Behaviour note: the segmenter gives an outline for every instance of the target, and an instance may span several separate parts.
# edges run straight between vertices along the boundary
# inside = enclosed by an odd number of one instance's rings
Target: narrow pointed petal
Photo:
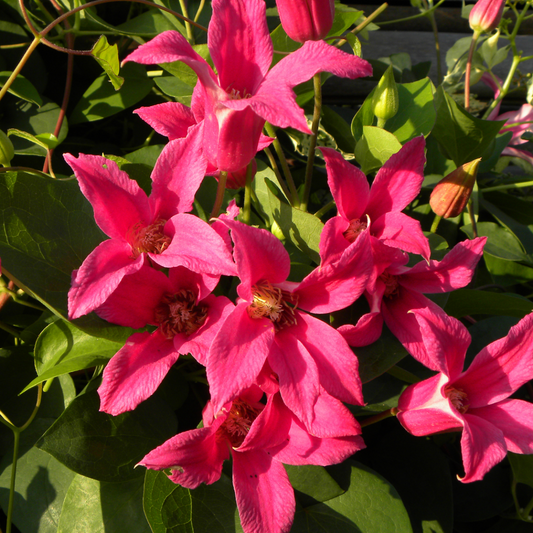
[[[490,469],[504,459],[507,453],[504,437],[502,431],[485,419],[472,415],[467,412],[464,416],[466,421],[461,440],[461,447],[465,476],[458,479],[465,483],[481,480]]]
[[[486,237],[482,237],[458,243],[440,262],[431,260],[429,264],[422,262],[415,265],[401,277],[401,284],[405,287],[424,293],[436,293],[447,292],[464,287],[471,281],[477,264],[482,256]]]
[[[372,186],[367,211],[372,221],[376,220],[385,213],[393,211],[401,211],[419,194],[424,177],[423,172],[425,161],[424,151],[425,145],[425,138],[421,136],[413,139],[405,144],[396,154],[392,155],[378,172]]]
[[[204,87],[209,90],[214,94],[220,92],[224,93],[218,86],[216,82],[216,77],[211,68],[203,58],[198,54],[194,50],[184,37],[179,32],[172,30],[168,30],[158,35],[146,43],[140,46],[123,60],[122,64],[132,61],[142,64],[154,64],[167,63],[177,61],[183,62],[195,71]]]
[[[512,147],[508,146],[502,151],[502,155],[507,155],[512,157],[516,157],[524,160],[533,166],[533,155],[529,152],[525,150]]]
[[[339,255],[343,253],[350,244],[343,234],[348,229],[349,223],[339,215],[327,220],[322,230],[320,237],[319,251],[322,265],[339,260]]]
[[[135,180],[130,179],[126,173],[120,170],[115,162],[99,156],[81,154],[77,159],[69,154],[65,154],[64,158],[74,171],[82,192],[92,205],[96,222],[103,232],[111,238],[122,239],[126,240],[131,231],[137,224],[148,225],[152,222],[152,214],[146,194],[139,186]]]
[[[360,347],[369,345],[378,340],[381,335],[383,324],[383,320],[381,312],[372,312],[364,315],[360,318],[355,326],[351,325],[344,325],[336,329],[343,336],[350,346],[355,347]]]
[[[139,115],[141,119],[147,123],[158,133],[167,137],[171,140],[186,137],[188,128],[196,124],[196,120],[192,111],[189,107],[177,102],[166,102],[161,104],[157,104],[152,106],[138,108],[132,112]]]
[[[250,318],[247,311],[248,303],[244,302],[237,305],[233,312],[228,316],[214,340],[207,361],[207,376],[210,387],[215,413],[226,403],[232,400],[243,390],[252,385],[260,372],[269,352],[274,340],[274,328],[271,321],[267,319],[260,319],[254,320]]]
[[[272,369],[278,376],[281,395],[286,406],[309,428],[311,427],[315,416],[314,409],[320,390],[317,366],[306,348],[292,332],[290,328],[276,334],[274,349],[270,350],[268,361]]]
[[[140,269],[145,261],[142,254],[133,260],[131,247],[127,242],[113,239],[108,239],[97,246],[85,260],[79,269],[73,273],[72,283],[68,295],[69,318],[74,319],[87,314],[103,304],[109,296],[117,287],[124,276],[132,274]]]
[[[208,33],[208,44],[212,59],[219,76],[221,87],[229,93],[234,90],[244,98],[246,94],[253,94],[268,71],[272,60],[273,49],[272,43],[266,22],[265,3],[261,0],[248,0],[244,2],[237,0],[213,0],[213,13]]]
[[[181,334],[177,334],[174,338],[174,348],[182,355],[189,353],[202,365],[206,367],[209,350],[214,339],[224,321],[234,308],[234,305],[227,297],[210,295],[201,302],[202,305],[208,306],[209,309],[207,318],[203,325],[194,333],[188,336]]]
[[[462,429],[462,422],[459,417],[453,415],[452,413],[444,411],[438,408],[426,408],[422,409],[406,411],[398,413],[397,417],[399,421],[406,430],[413,435],[418,436],[425,436],[444,432],[459,431]]]
[[[453,380],[462,372],[466,352],[471,341],[470,335],[465,327],[456,319],[442,312],[437,314],[428,308],[421,308],[412,311],[420,327],[422,337],[428,357],[434,362],[434,368],[443,373]]]
[[[211,484],[217,481],[221,476],[223,461],[229,458],[229,449],[226,442],[217,440],[216,431],[226,418],[220,417],[214,421],[212,426],[183,432],[177,435],[146,455],[139,464],[154,470],[172,469],[171,480],[189,489],[197,488],[201,483]]]
[[[116,289],[96,311],[97,315],[111,323],[136,329],[150,324],[155,325],[154,309],[160,302],[161,298],[165,292],[171,292],[171,284],[165,274],[145,264],[140,270],[123,278]]]
[[[329,148],[320,148],[324,158],[326,165],[329,186],[336,204],[339,215],[344,219],[348,221],[361,218],[366,212],[366,208],[369,200],[370,190],[368,180],[361,170],[345,160],[337,151]]]
[[[372,234],[386,245],[397,248],[410,253],[418,254],[428,261],[431,254],[428,238],[423,234],[420,222],[400,212],[393,212],[391,213],[386,213],[377,219],[372,225]]]
[[[533,378],[533,314],[529,314],[517,324],[511,328],[507,336],[488,345],[477,355],[471,365],[456,381],[457,387],[463,387],[469,398],[471,408],[492,404],[506,398],[524,384]]]
[[[288,532],[292,524],[295,510],[295,502],[294,493],[286,472],[282,464],[274,460],[262,450],[239,453],[238,451],[233,452],[233,482],[241,523],[244,531],[248,533],[271,533],[275,532],[284,533]]]
[[[484,407],[469,410],[468,412],[478,417],[485,419],[502,431],[507,449],[513,453],[524,454],[533,454],[533,404],[520,400],[504,400],[498,403]]]
[[[233,220],[225,220],[226,225],[230,228],[233,241],[235,245],[234,253],[235,261],[241,282],[238,292],[241,297],[246,298],[250,296],[252,285],[260,281],[268,281],[273,284],[284,282],[288,277],[290,270],[290,258],[282,243],[272,234],[265,230],[252,227]]]
[[[177,214],[170,219],[165,226],[164,232],[172,237],[172,241],[166,250],[159,254],[148,254],[155,263],[163,267],[169,268],[179,266],[184,266],[194,272],[224,275],[235,275],[235,266],[226,245],[221,237],[205,222],[196,216],[187,214]]]
[[[133,409],[140,403],[152,395],[180,355],[175,350],[172,340],[168,340],[156,330],[154,333],[145,332],[132,335],[121,350],[115,354],[105,368],[102,383],[98,390],[100,397],[100,410],[115,416],[122,413]]]
[[[298,336],[314,359],[318,369],[321,384],[328,393],[339,400],[352,404],[359,405],[364,405],[358,367],[358,360],[340,333],[324,322],[304,313],[299,313],[298,324],[293,329],[298,328]]]
[[[295,292],[298,296],[298,306],[307,311],[320,314],[330,313],[347,307],[360,297],[367,285],[373,264],[373,259],[369,239],[369,233],[366,229],[344,252],[338,261],[321,265],[313,270],[299,285]]]
[[[186,138],[171,141],[166,145],[157,161],[152,174],[153,182],[150,203],[153,212],[157,218],[167,220],[178,213],[184,213],[192,210],[195,195],[205,175],[207,162],[203,156],[202,139],[202,129],[200,125],[191,127]]]

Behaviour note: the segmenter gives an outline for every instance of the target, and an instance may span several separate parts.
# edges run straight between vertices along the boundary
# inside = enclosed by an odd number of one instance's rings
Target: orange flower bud
[[[442,179],[435,187],[430,196],[430,205],[433,211],[439,216],[446,218],[455,217],[461,213],[470,197],[474,186],[478,168],[481,158],[462,165]]]

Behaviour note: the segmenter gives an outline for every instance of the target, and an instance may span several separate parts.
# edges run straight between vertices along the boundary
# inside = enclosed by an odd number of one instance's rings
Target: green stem
[[[464,105],[466,111],[469,112],[470,104],[470,85],[471,69],[472,61],[477,41],[481,33],[474,31],[467,61],[466,68],[465,77],[464,100],[465,100]]]
[[[433,11],[428,10],[427,15],[431,24],[434,35],[436,56],[437,76],[438,86],[442,83],[443,78],[440,48],[438,29],[436,22],[435,16]]]
[[[221,171],[219,176],[218,183],[217,191],[215,201],[211,215],[210,219],[218,217],[223,201],[227,178],[227,171]]]
[[[251,187],[253,166],[253,160],[247,165],[245,192],[243,212],[243,222],[248,225],[250,225],[251,219],[251,195],[252,191]]]
[[[472,226],[473,235],[476,239],[478,237],[477,226],[474,213],[473,202],[471,198],[470,198],[467,204],[468,213],[469,215]]]
[[[489,192],[497,191],[501,190],[505,190],[513,188],[517,188],[528,187],[533,186],[533,181],[527,181],[525,182],[513,183],[489,187],[482,189],[481,190],[482,193]]]
[[[311,128],[312,134],[310,138],[308,158],[306,168],[304,194],[300,207],[303,211],[307,211],[311,188],[314,166],[315,152],[322,108],[321,73],[316,73],[313,78],[314,94],[315,101],[313,119]]]
[[[432,233],[436,233],[438,226],[443,216],[435,215],[435,218],[431,227],[430,232]]]
[[[21,338],[20,333],[20,331],[10,326],[2,321],[0,321],[0,329],[1,329],[7,332],[17,338]]]
[[[359,33],[368,25],[374,20],[389,6],[386,2],[379,7],[371,14],[360,24],[357,27],[349,32],[355,35]],[[342,38],[334,44],[336,47],[340,47],[344,45],[347,41],[346,39]]]
[[[439,2],[429,9],[422,12],[416,15],[399,19],[388,21],[380,22],[379,24],[380,26],[385,25],[414,20],[421,17],[424,17],[433,12],[446,0],[440,0]]]
[[[397,366],[393,366],[386,372],[390,375],[404,382],[412,384],[417,383],[421,381],[416,375],[402,368]]]
[[[186,30],[187,34],[187,38],[190,44],[193,45],[194,43],[194,37],[191,24],[186,20],[185,23]],[[185,0],[179,0],[180,7],[183,14],[185,18],[190,20],[189,17],[186,2]]]
[[[387,121],[387,119],[384,119],[380,117],[378,117],[377,123],[377,127],[381,129],[384,129],[385,125]]]
[[[299,197],[284,153],[276,132],[273,126],[267,122],[265,125],[265,129],[268,135],[274,139],[273,144],[279,159],[290,193],[289,197],[292,207],[299,207]]]
[[[201,0],[197,10],[196,14],[194,18],[194,22],[197,22],[204,8],[206,0]]]
[[[331,201],[320,209],[314,214],[316,217],[320,218],[331,209],[336,205],[334,200]]]
[[[383,412],[373,416],[367,418],[363,420],[358,420],[361,428],[367,426],[371,425],[385,419],[396,415],[393,413],[393,409],[390,409]]]

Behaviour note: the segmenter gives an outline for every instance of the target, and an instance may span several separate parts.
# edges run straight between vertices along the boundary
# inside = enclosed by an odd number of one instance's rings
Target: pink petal
[[[124,276],[132,274],[140,269],[144,262],[143,253],[133,260],[131,246],[126,242],[113,239],[109,239],[101,243],[85,260],[79,269],[73,273],[72,284],[68,294],[69,319],[74,319],[87,314],[103,304],[109,296],[117,287]]]
[[[357,347],[367,346],[378,340],[382,332],[383,320],[381,312],[372,312],[364,315],[360,318],[355,326],[351,325],[344,325],[336,329],[343,336],[350,346]]]
[[[260,0],[248,0],[244,2],[240,0],[213,0],[213,13],[208,34],[208,44],[213,62],[218,73],[221,87],[230,94],[233,89],[243,98],[248,94],[254,94],[270,67],[273,52],[271,39],[266,22],[265,3]]]
[[[326,165],[329,186],[336,204],[339,215],[346,221],[350,221],[356,219],[360,219],[366,212],[366,208],[369,200],[370,190],[368,180],[361,170],[345,160],[337,151],[329,148],[320,148],[324,158]]]
[[[191,211],[195,195],[205,175],[207,163],[203,156],[202,137],[202,127],[193,125],[188,132],[187,137],[171,141],[166,145],[157,161],[152,174],[153,185],[150,200],[150,204],[156,217],[166,221],[176,214]]]
[[[533,126],[531,122],[533,119],[533,107],[529,104],[523,104],[517,111],[513,111],[501,114],[497,118],[497,120],[504,120],[510,124],[523,123],[515,126],[504,126],[500,131],[500,133],[504,133],[508,131],[512,131],[512,138],[509,144],[516,145],[528,142],[520,138],[524,133],[533,131]]]
[[[196,123],[192,110],[188,107],[178,102],[166,102],[161,104],[157,104],[152,106],[139,108],[133,111],[140,116],[140,118],[150,125],[156,132],[167,137],[171,140],[186,137],[188,128],[192,126]]]
[[[507,336],[488,345],[477,355],[471,365],[455,382],[457,386],[462,388],[468,395],[471,407],[480,407],[495,403],[506,398],[525,383],[533,378],[533,314],[529,314],[517,324],[511,328]]]
[[[428,261],[431,254],[428,240],[423,233],[420,222],[400,212],[391,212],[381,216],[373,223],[371,228],[372,234],[386,245],[400,249],[410,253],[418,254]]]
[[[471,410],[467,412],[488,421],[502,431],[507,449],[513,453],[524,454],[533,454],[533,404],[520,400],[504,400],[495,404]]]
[[[158,470],[173,469],[170,479],[186,488],[193,489],[198,487],[201,483],[212,484],[220,478],[222,470],[223,461],[229,458],[229,448],[226,441],[218,439],[216,433],[220,425],[225,421],[225,417],[219,417],[212,426],[183,432],[177,435],[146,455],[139,464],[151,469]]]
[[[285,281],[290,271],[290,258],[282,243],[271,233],[265,230],[256,228],[231,220],[225,220],[226,225],[231,229],[231,235],[235,246],[234,253],[235,261],[241,282],[237,292],[243,298],[250,298],[252,286],[261,281],[266,281],[275,284]]]
[[[482,255],[486,237],[482,237],[458,243],[440,262],[431,260],[428,264],[424,262],[418,263],[407,272],[401,276],[401,284],[405,287],[423,293],[436,293],[447,292],[464,287],[471,281],[477,264]]]
[[[446,412],[437,408],[426,408],[418,410],[404,411],[398,413],[397,417],[399,421],[406,430],[413,435],[418,436],[424,436],[453,431],[458,431],[462,429],[462,422],[458,417],[454,417],[453,414]]]
[[[123,278],[118,286],[102,305],[96,309],[97,315],[109,322],[136,329],[150,324],[155,325],[154,309],[159,304],[164,293],[171,292],[171,285],[168,278],[163,273],[145,265],[140,270]]]
[[[100,397],[100,410],[115,416],[122,413],[133,409],[140,403],[153,394],[179,356],[175,350],[172,341],[167,339],[157,330],[153,333],[146,332],[133,334],[123,347],[112,358],[104,370],[102,383],[98,390]]]
[[[345,219],[340,216],[335,216],[326,222],[322,230],[320,237],[319,251],[322,265],[338,260],[340,255],[350,244],[343,234],[348,229],[349,224]]]
[[[293,327],[277,332],[275,339],[275,349],[270,350],[268,361],[272,369],[278,376],[281,395],[286,406],[310,429],[315,415],[314,408],[320,390],[319,385],[319,376],[316,363],[306,348],[292,332]]]
[[[464,416],[466,422],[463,430],[463,434],[461,440],[461,446],[465,476],[458,479],[465,483],[481,480],[484,476],[491,468],[504,459],[507,453],[504,437],[501,430],[491,423],[484,419],[473,415],[467,412]]]
[[[244,302],[237,305],[225,321],[213,342],[207,361],[207,376],[215,412],[219,410],[224,404],[234,399],[243,390],[250,386],[256,379],[269,353],[274,340],[274,328],[272,322],[267,319],[251,319],[247,311],[248,303]]]
[[[426,352],[428,356],[435,365],[429,368],[442,372],[453,381],[462,371],[466,352],[471,341],[470,335],[465,327],[456,319],[447,315],[443,312],[436,313],[428,308],[421,308],[412,311],[419,325]]]
[[[298,296],[298,306],[307,311],[320,314],[330,313],[347,307],[360,297],[367,284],[373,264],[373,260],[368,231],[364,230],[358,237],[343,253],[338,261],[327,263],[316,268],[301,282],[295,292]]]
[[[363,405],[363,399],[360,378],[358,372],[358,360],[340,333],[324,322],[304,313],[298,313],[298,324],[292,328],[314,359],[318,369],[321,384],[327,392],[339,400],[356,405]]]
[[[401,211],[419,194],[424,177],[423,172],[425,161],[424,151],[425,145],[425,138],[421,136],[413,139],[405,144],[396,154],[392,155],[378,172],[372,185],[367,211],[372,221],[376,220],[385,213],[395,211]]]
[[[166,223],[164,232],[173,238],[170,244],[161,254],[148,254],[152,261],[163,267],[169,268],[181,265],[195,272],[219,275],[235,275],[235,266],[226,245],[221,237],[205,222],[196,216],[187,214],[177,214]]]
[[[126,240],[132,229],[139,223],[145,226],[152,223],[152,213],[145,193],[134,180],[130,179],[126,173],[120,170],[115,162],[99,156],[81,154],[77,159],[68,153],[63,156],[73,170],[77,178],[81,191],[93,206],[95,219],[98,225],[109,237]]]
[[[528,151],[507,146],[502,152],[502,155],[507,155],[513,157],[517,157],[526,161],[533,166],[533,155]]]
[[[168,276],[171,285],[176,293],[181,289],[185,288],[190,290],[197,294],[197,300],[200,301],[207,297],[215,288],[218,284],[220,277],[221,276],[194,272],[184,267],[181,266],[169,269]]]
[[[211,295],[201,301],[201,305],[205,305],[209,307],[207,319],[202,326],[194,333],[189,336],[182,334],[177,334],[174,338],[174,348],[182,355],[189,353],[202,365],[206,367],[209,350],[217,333],[220,329],[224,321],[235,307],[229,299],[223,296],[218,297]]]
[[[274,460],[262,450],[257,451],[233,452],[233,481],[239,513],[243,530],[247,533],[261,533],[288,532],[292,524],[295,510],[295,502],[294,493],[286,472],[282,464]]]

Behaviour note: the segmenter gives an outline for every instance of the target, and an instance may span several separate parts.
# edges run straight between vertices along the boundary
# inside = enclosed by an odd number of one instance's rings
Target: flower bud
[[[231,189],[237,189],[245,187],[246,183],[247,170],[248,166],[244,166],[244,167],[237,171],[232,172],[228,172],[226,184],[226,188]],[[253,180],[257,171],[257,164],[254,158],[251,162],[252,168],[251,180]]]
[[[5,167],[10,166],[11,161],[14,156],[14,149],[13,145],[11,141],[5,133],[0,129],[0,164]]]
[[[506,0],[478,0],[470,12],[469,18],[469,22],[471,29],[478,33],[487,33],[498,27],[502,17],[504,5]]]
[[[276,0],[277,5],[282,27],[290,38],[298,42],[303,43],[309,40],[321,40],[328,34],[332,27],[334,16],[334,0]]]
[[[478,168],[481,158],[475,160],[464,164],[449,174],[436,185],[430,196],[430,205],[433,211],[439,216],[446,218],[454,217],[460,214],[463,210],[471,195],[475,182]]]
[[[394,78],[393,69],[391,64],[387,69],[381,78],[374,92],[372,100],[372,109],[374,114],[378,119],[378,127],[379,125],[379,120],[384,122],[396,115],[399,107],[399,99],[397,87]]]

